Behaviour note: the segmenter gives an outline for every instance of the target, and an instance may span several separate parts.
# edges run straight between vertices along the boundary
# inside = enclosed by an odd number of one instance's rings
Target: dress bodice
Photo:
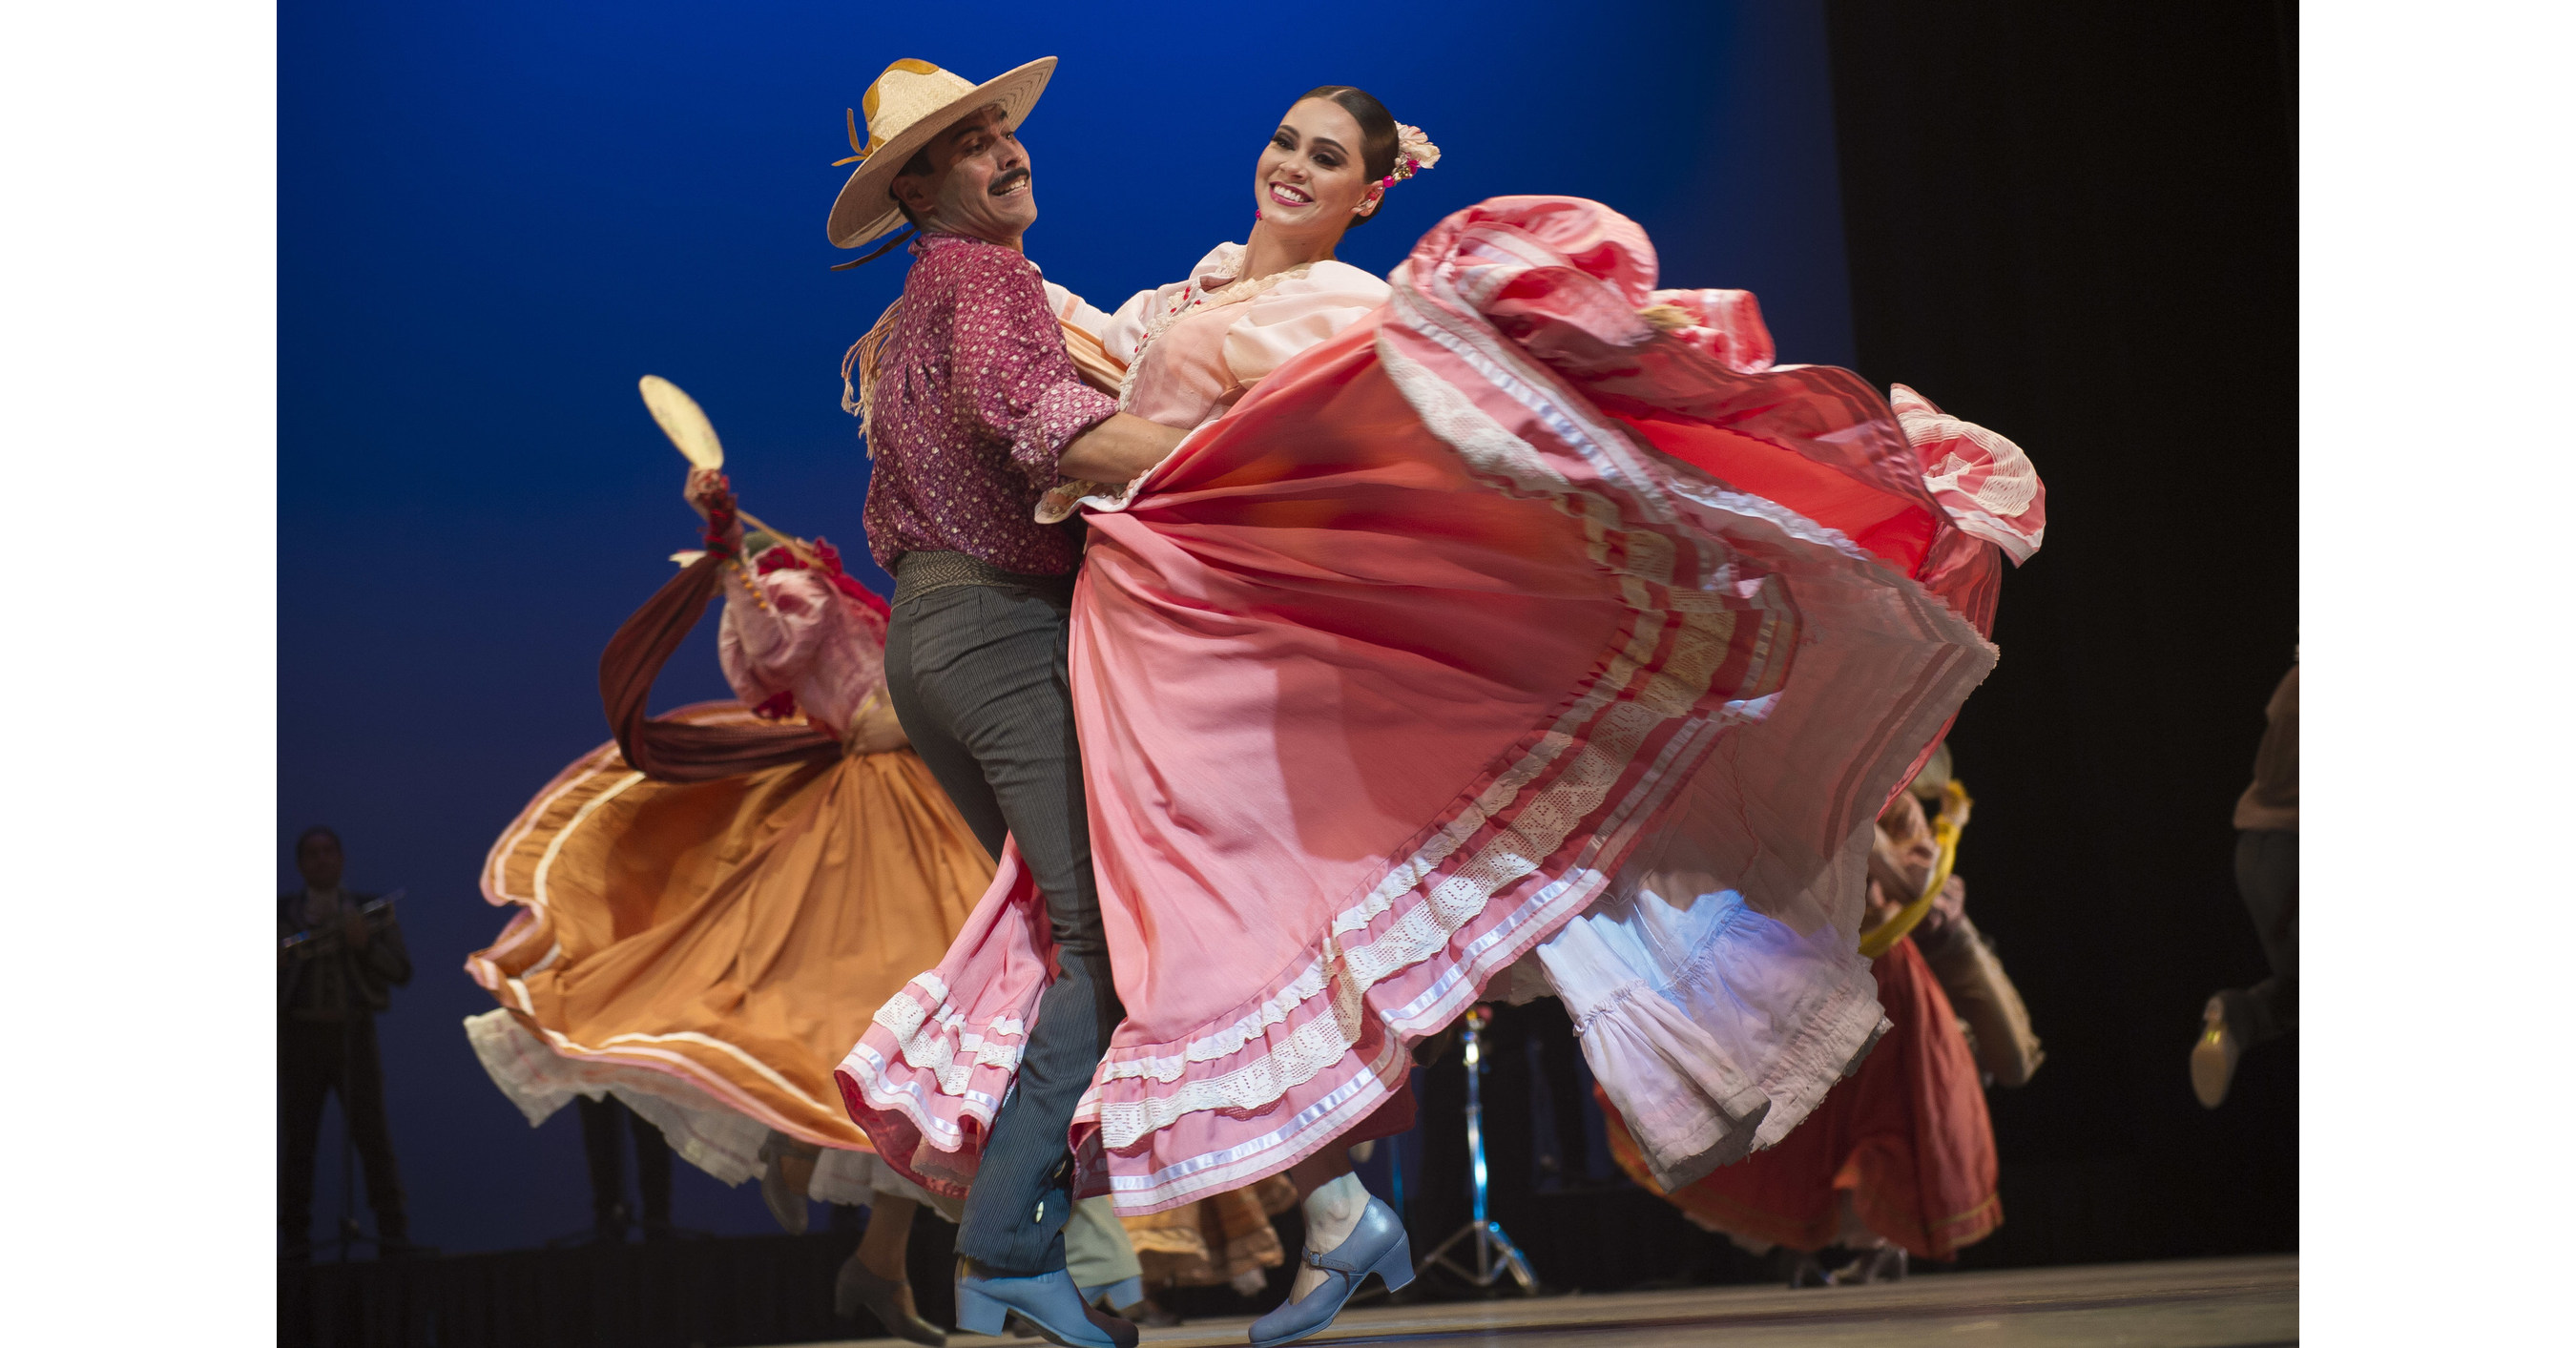
[[[1226,242],[1203,257],[1184,280],[1135,294],[1112,316],[1101,337],[1106,352],[1131,366],[1120,409],[1167,426],[1194,428],[1223,414],[1243,392],[1293,356],[1333,336],[1385,300],[1390,290],[1383,280],[1345,263],[1326,259],[1261,278],[1242,280],[1246,246]]]
[[[1304,350],[1329,339],[1383,303],[1391,291],[1384,280],[1349,265],[1328,259],[1251,280],[1240,279],[1247,247],[1225,242],[1201,259],[1186,279],[1137,293],[1095,330],[1076,315],[1066,316],[1099,339],[1106,355],[1127,368],[1119,410],[1166,426],[1194,430],[1223,416],[1252,386]],[[1037,519],[1050,523],[1068,517],[1083,500],[1104,507],[1123,501],[1133,485],[1067,481],[1049,492],[1038,506]]]

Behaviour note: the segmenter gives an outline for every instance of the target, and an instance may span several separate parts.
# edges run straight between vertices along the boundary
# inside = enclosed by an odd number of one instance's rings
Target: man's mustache
[[[1011,190],[1020,183],[1029,179],[1032,173],[1026,168],[1016,168],[1005,173],[988,187],[988,195],[1001,195]]]

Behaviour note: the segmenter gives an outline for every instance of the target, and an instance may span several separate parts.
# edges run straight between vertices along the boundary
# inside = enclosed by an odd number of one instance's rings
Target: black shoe
[[[1184,1322],[1182,1317],[1162,1307],[1148,1295],[1131,1305],[1112,1308],[1116,1315],[1143,1327],[1167,1328],[1180,1326]]]
[[[821,1148],[772,1129],[759,1152],[764,1165],[761,1181],[762,1198],[777,1222],[788,1234],[803,1235],[809,1222],[808,1191]]]
[[[866,1269],[855,1252],[840,1266],[835,1285],[835,1311],[843,1319],[854,1319],[862,1307],[875,1317],[889,1334],[932,1348],[945,1348],[945,1335],[940,1329],[916,1315],[905,1312],[897,1294],[905,1284],[883,1278]]]
[[[1909,1269],[1908,1255],[1903,1248],[1891,1245],[1862,1252],[1856,1259],[1831,1273],[1828,1278],[1831,1285],[1844,1286],[1899,1282],[1907,1277]]]
[[[1775,1279],[1794,1289],[1830,1286],[1830,1278],[1814,1253],[1776,1246],[1766,1260]]]

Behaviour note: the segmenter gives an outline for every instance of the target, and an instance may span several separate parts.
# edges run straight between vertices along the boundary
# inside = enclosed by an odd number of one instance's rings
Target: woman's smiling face
[[[1288,111],[1257,163],[1255,193],[1262,219],[1273,228],[1293,233],[1346,228],[1365,204],[1374,207],[1375,184],[1368,178],[1362,160],[1362,129],[1354,117],[1334,101],[1319,98],[1300,101]]]

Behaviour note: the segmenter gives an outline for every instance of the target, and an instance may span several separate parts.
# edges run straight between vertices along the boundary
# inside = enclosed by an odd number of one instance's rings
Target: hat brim
[[[1058,61],[1051,56],[1032,61],[987,81],[921,119],[875,151],[853,171],[833,203],[826,234],[837,248],[858,248],[902,225],[902,212],[890,196],[891,181],[917,151],[965,115],[988,105],[1001,105],[1007,127],[1015,131],[1038,101]]]

